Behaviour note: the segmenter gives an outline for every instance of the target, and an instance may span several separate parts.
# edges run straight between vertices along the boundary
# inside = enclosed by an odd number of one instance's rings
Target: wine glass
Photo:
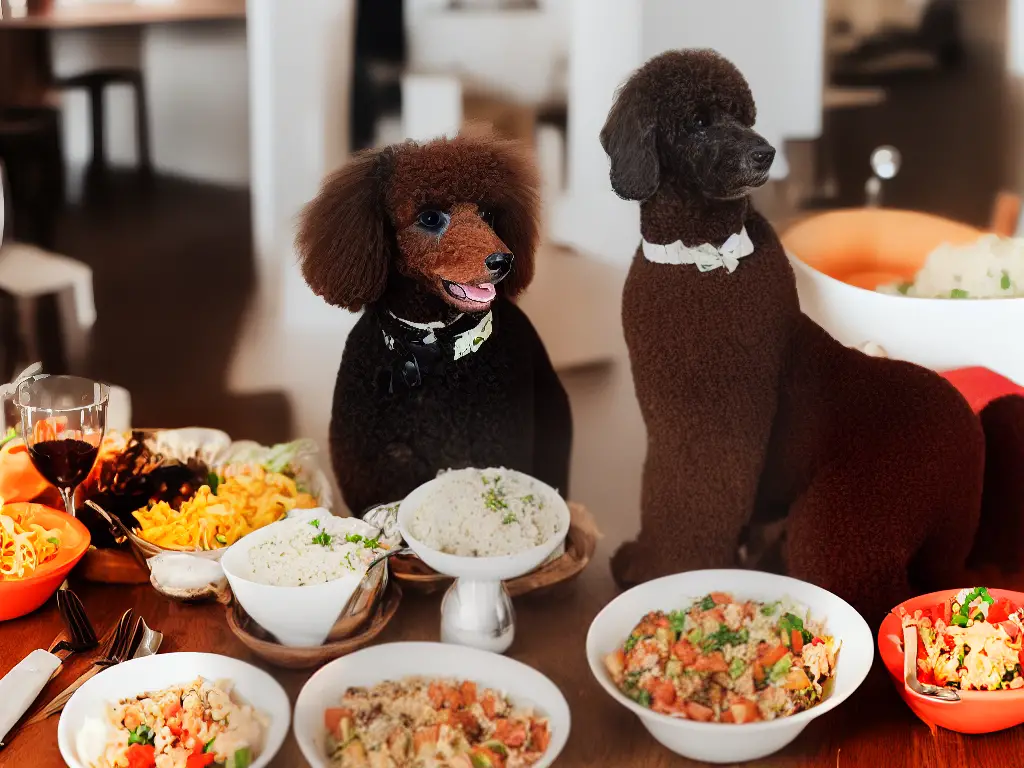
[[[39,473],[59,490],[69,516],[75,516],[74,494],[78,485],[88,477],[96,460],[105,429],[109,390],[106,385],[79,377],[42,375],[31,378],[18,385],[15,399],[20,411],[25,442],[33,464]]]

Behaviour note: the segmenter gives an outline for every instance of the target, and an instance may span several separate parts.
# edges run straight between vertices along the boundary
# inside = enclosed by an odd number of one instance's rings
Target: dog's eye
[[[449,221],[448,215],[443,212],[435,210],[427,210],[420,213],[416,222],[423,228],[432,232],[439,232],[445,229]]]
[[[711,122],[711,115],[705,112],[697,114],[694,118],[692,124],[692,130],[702,130],[708,127]]]
[[[480,217],[489,227],[493,228],[495,219],[494,212],[490,210],[486,209],[479,209],[478,213]]]

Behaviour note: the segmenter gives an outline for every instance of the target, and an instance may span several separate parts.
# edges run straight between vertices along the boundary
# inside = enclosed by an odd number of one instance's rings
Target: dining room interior
[[[891,244],[892,252],[932,251],[949,239],[1024,235],[1024,0],[181,0],[0,0],[0,384],[39,361],[47,374],[76,376],[110,385],[107,430],[208,428],[267,446],[307,438],[328,458],[337,369],[361,314],[328,304],[309,288],[296,239],[303,211],[329,176],[363,151],[483,130],[522,143],[539,173],[540,233],[533,283],[516,302],[536,329],[571,406],[573,429],[569,482],[573,502],[586,506],[595,531],[592,569],[602,570],[600,591],[611,585],[607,562],[640,528],[648,436],[622,323],[623,290],[640,241],[641,207],[613,191],[602,131],[618,89],[640,65],[667,50],[712,47],[745,75],[757,105],[756,130],[776,151],[767,182],[750,197],[791,253],[816,268],[795,272],[803,310],[843,344],[939,370],[984,367],[1024,387],[1024,351],[1011,335],[1017,304],[936,340],[899,312],[884,316],[846,299],[830,267],[834,253]],[[962,740],[938,746],[917,733],[897,759],[924,754],[922,765],[952,766],[970,750]],[[860,743],[866,766],[884,754],[883,739],[901,726],[879,726],[870,740],[860,722],[850,719],[842,765]],[[840,735],[830,735],[770,766],[836,765]],[[602,764],[597,749],[577,745],[566,765]],[[325,481],[338,513],[346,510],[338,480],[328,472]],[[581,680],[560,681],[582,697]],[[10,402],[0,424],[17,420]],[[914,290],[902,272],[897,291]],[[433,622],[434,605],[415,614]],[[537,611],[554,621],[555,605]]]
[[[127,389],[135,423],[160,426],[211,425],[238,436],[273,441],[304,434],[325,444],[333,373],[354,317],[314,298],[294,267],[295,217],[326,175],[358,149],[457,132],[464,122],[484,123],[531,146],[542,170],[545,232],[536,282],[522,300],[569,389],[578,428],[572,477],[609,526],[632,526],[645,436],[632,396],[618,316],[619,296],[636,235],[636,212],[608,190],[604,153],[596,139],[613,92],[630,70],[659,50],[692,45],[715,47],[740,63],[759,101],[759,128],[780,151],[769,182],[756,200],[779,230],[810,211],[863,205],[873,149],[893,144],[904,158],[897,177],[885,180],[884,205],[930,212],[975,225],[987,225],[1000,191],[1020,188],[1021,151],[1015,132],[1020,96],[1016,3],[829,2],[761,4],[757,23],[732,31],[733,6],[660,2],[573,3],[569,0],[449,3],[445,0],[280,3],[221,0],[135,3],[65,0],[51,3],[8,3],[0,30],[8,220],[5,251],[28,244],[74,261],[54,282],[92,281],[78,302],[96,307],[37,339],[34,357],[7,324],[3,379],[45,356],[48,370],[82,373]],[[8,254],[2,273],[15,291],[32,267]]]

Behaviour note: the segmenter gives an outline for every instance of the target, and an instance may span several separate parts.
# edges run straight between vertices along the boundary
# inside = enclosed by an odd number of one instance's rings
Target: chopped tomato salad
[[[834,676],[838,651],[837,640],[826,634],[823,625],[781,604],[736,600],[731,594],[713,592],[682,610],[649,612],[636,626],[621,646],[605,658],[605,665],[619,690],[642,706],[670,716],[706,722],[745,723],[791,715],[816,705],[827,693],[826,686]]]

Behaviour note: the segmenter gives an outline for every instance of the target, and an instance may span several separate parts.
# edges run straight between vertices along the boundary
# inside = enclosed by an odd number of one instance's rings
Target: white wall
[[[779,179],[788,173],[784,150],[784,140],[813,138],[820,135],[823,85],[825,0],[718,0],[698,3],[675,0],[574,0],[571,28],[568,187],[552,221],[553,233],[558,241],[611,262],[623,264],[633,255],[639,237],[637,204],[618,200],[610,188],[607,160],[598,139],[616,88],[644,61],[666,50],[690,47],[713,47],[735,62],[747,76],[758,103],[758,129],[779,151],[771,174]]]
[[[303,0],[300,13],[296,4],[282,0],[248,0],[252,186],[253,214],[257,263],[266,306],[282,313],[283,328],[291,329],[331,327],[350,322],[347,313],[331,308],[311,295],[296,266],[293,244],[297,214],[316,193],[324,176],[341,165],[348,155],[349,98],[354,42],[354,0]]]
[[[249,181],[249,114],[248,69],[245,23],[219,22],[190,25],[158,25],[146,29],[143,38],[143,64],[149,97],[150,127],[153,161],[158,170],[199,180],[244,187]]]

